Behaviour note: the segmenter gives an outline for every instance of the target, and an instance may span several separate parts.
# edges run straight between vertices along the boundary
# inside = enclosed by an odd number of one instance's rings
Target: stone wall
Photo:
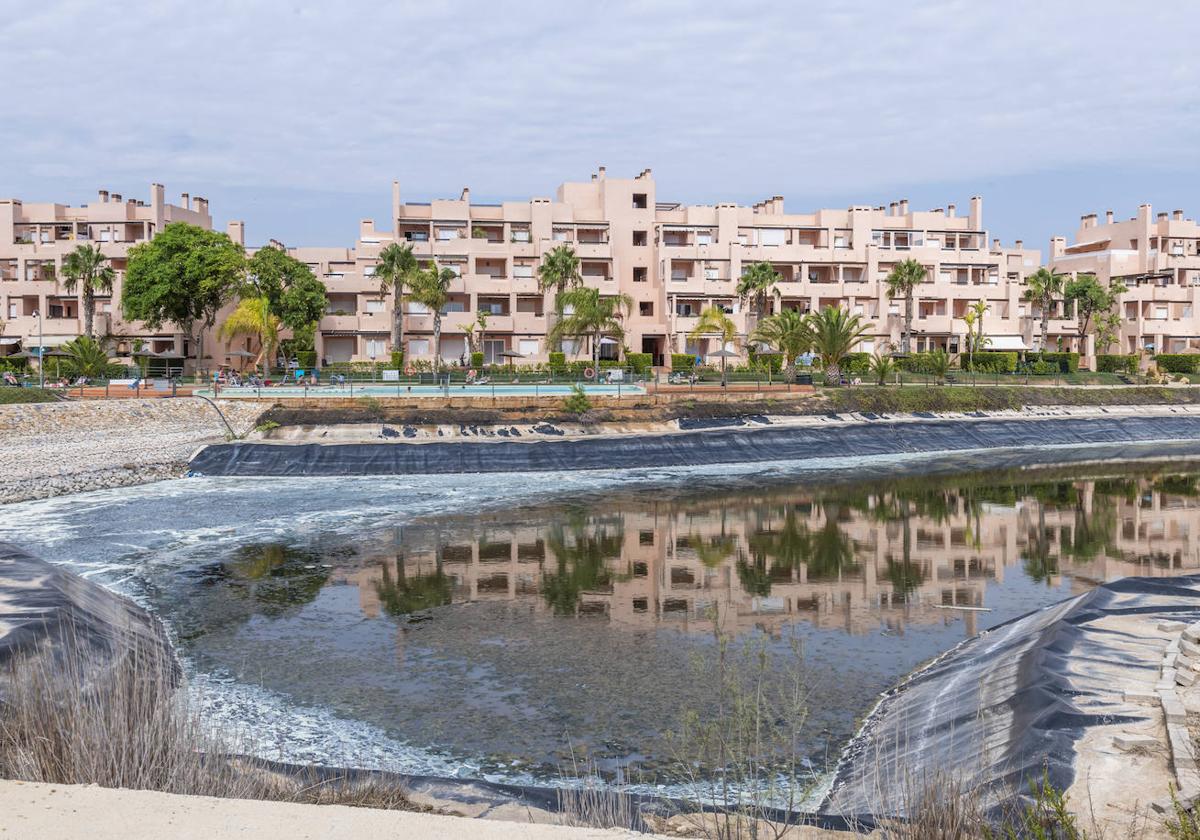
[[[0,406],[0,504],[165,479],[184,474],[189,457],[203,444],[225,439],[229,433],[213,405],[197,398],[133,399],[8,405]],[[249,431],[268,404],[247,400],[219,401],[220,408],[239,435]]]

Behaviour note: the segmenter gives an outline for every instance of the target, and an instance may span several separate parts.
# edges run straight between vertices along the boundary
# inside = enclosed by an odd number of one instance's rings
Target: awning
[[[0,337],[0,346],[16,345],[21,343],[22,339],[19,337]]]
[[[1018,335],[1003,335],[999,336],[988,336],[982,349],[984,352],[989,351],[1025,351],[1030,349],[1024,342],[1023,338]]]

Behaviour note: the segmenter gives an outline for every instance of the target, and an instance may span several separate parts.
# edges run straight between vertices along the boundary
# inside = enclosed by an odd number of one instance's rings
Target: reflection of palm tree
[[[234,591],[246,594],[263,607],[264,614],[277,615],[288,607],[306,604],[314,599],[328,578],[328,571],[318,564],[318,556],[311,552],[281,544],[252,544],[240,548],[231,560],[221,565],[223,576],[239,584]]]
[[[1049,583],[1051,578],[1059,572],[1058,558],[1052,556],[1045,521],[1045,508],[1044,504],[1039,504],[1039,521],[1036,531],[1031,531],[1028,550],[1023,560],[1023,567],[1025,572],[1033,581]]]
[[[898,561],[888,558],[887,563],[887,574],[895,594],[901,597],[905,597],[911,592],[917,589],[924,582],[924,575],[920,566],[907,559]]]
[[[853,543],[840,527],[841,506],[836,503],[825,505],[825,525],[812,536],[810,543],[811,554],[808,563],[809,579],[832,578],[855,568]]]
[[[609,560],[620,559],[623,542],[622,532],[610,533],[602,527],[590,533],[583,522],[575,522],[571,532],[572,539],[568,542],[565,531],[561,525],[556,525],[551,531],[546,542],[548,550],[555,556],[556,571],[542,574],[541,589],[544,599],[556,615],[574,615],[582,593],[590,591],[609,591],[615,577],[609,566]]]
[[[799,522],[794,509],[789,507],[785,513],[783,526],[780,531],[764,532],[756,532],[748,540],[748,546],[751,552],[756,558],[760,556],[772,560],[771,569],[796,569],[811,558],[811,542],[812,536],[807,526]]]
[[[739,556],[736,565],[736,571],[744,592],[749,595],[766,597],[771,593],[772,581],[766,563],[765,555],[757,554],[748,559],[745,555]]]
[[[1119,550],[1114,545],[1117,517],[1116,503],[1109,497],[1092,494],[1092,509],[1089,513],[1084,507],[1082,494],[1078,497],[1075,513],[1075,526],[1073,531],[1071,544],[1068,549],[1069,556],[1079,561],[1089,561],[1103,553],[1119,554]]]
[[[394,580],[387,563],[381,566],[382,574],[381,579],[375,582],[375,589],[385,611],[394,616],[408,615],[417,611],[450,604],[452,600],[453,579],[444,573],[442,562],[439,555],[434,571],[407,576],[404,558],[397,558],[395,562],[396,573]]]

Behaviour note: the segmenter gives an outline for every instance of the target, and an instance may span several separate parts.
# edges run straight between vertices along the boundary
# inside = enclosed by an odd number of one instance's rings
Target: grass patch
[[[39,388],[11,387],[2,387],[0,391],[0,405],[13,404],[40,403],[46,403],[59,401],[60,397],[56,394],[48,390]]]
[[[822,390],[821,397],[828,410],[844,412],[899,413],[922,412],[953,412],[1017,410],[1027,406],[1075,406],[1193,404],[1200,403],[1200,389],[1137,387],[1082,389],[1067,387],[1052,388],[1040,387],[901,386],[897,387],[864,387]]]

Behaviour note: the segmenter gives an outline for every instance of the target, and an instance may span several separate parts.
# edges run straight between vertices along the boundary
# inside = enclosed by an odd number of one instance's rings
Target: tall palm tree
[[[1023,295],[1024,299],[1038,304],[1041,312],[1041,334],[1038,350],[1044,352],[1048,334],[1048,323],[1050,316],[1050,312],[1056,299],[1062,295],[1064,290],[1064,276],[1052,273],[1049,269],[1042,267],[1026,278],[1026,289]]]
[[[374,275],[380,281],[380,295],[386,295],[390,290],[393,297],[391,341],[393,351],[404,351],[404,343],[403,303],[406,287],[410,285],[418,269],[417,261],[410,244],[403,244],[392,242],[381,251]]]
[[[632,297],[624,293],[602,296],[597,288],[578,287],[569,290],[559,296],[563,312],[568,306],[572,312],[563,315],[553,325],[548,335],[550,340],[560,346],[563,337],[576,339],[587,337],[591,339],[593,364],[598,367],[602,339],[607,336],[619,341],[624,337],[623,318],[628,315],[634,304]]]
[[[440,346],[442,317],[443,311],[448,301],[450,284],[458,277],[454,271],[445,267],[439,267],[435,260],[431,259],[428,267],[417,271],[413,277],[410,297],[431,311],[433,319],[434,369],[439,371],[441,365]]]
[[[762,319],[766,309],[766,302],[775,285],[781,278],[769,262],[760,261],[745,268],[736,288],[736,293],[742,300],[752,303],[756,323]]]
[[[916,259],[906,259],[895,265],[886,279],[889,299],[903,297],[905,301],[904,328],[902,333],[901,352],[906,355],[911,352],[911,344],[914,297],[915,288],[925,279],[927,269]]]
[[[538,271],[538,285],[542,292],[553,290],[555,294],[552,322],[560,321],[563,304],[560,300],[565,293],[582,285],[579,259],[573,248],[566,244],[555,247],[543,256]],[[561,352],[561,337],[551,340],[555,352]],[[553,331],[554,323],[549,323],[549,329]]]
[[[115,279],[115,272],[98,246],[87,244],[79,246],[62,259],[62,275],[64,287],[68,293],[73,294],[77,286],[81,287],[83,299],[84,335],[94,339],[94,330],[95,296],[97,291],[111,294]]]
[[[271,312],[269,299],[264,296],[243,299],[218,330],[218,338],[224,340],[241,336],[248,336],[258,339],[261,351],[255,361],[256,366],[261,360],[265,376],[269,374],[271,360],[279,343],[280,319]]]
[[[840,382],[840,362],[869,331],[869,325],[862,322],[860,316],[851,314],[841,307],[827,307],[819,312],[810,313],[807,317],[808,328],[812,336],[812,347],[819,357],[825,372],[826,384],[835,385]]]
[[[717,335],[720,339],[720,350],[725,351],[728,344],[734,341],[737,335],[736,325],[719,306],[711,306],[701,312],[695,327],[689,334],[689,338],[695,340],[703,336]],[[722,384],[726,383],[726,357],[721,355]]]
[[[786,376],[789,380],[793,377],[797,358],[811,348],[812,338],[804,315],[797,310],[789,309],[767,318],[760,323],[750,336],[751,341],[763,343],[784,354],[784,364]]]
[[[990,340],[985,338],[983,334],[983,318],[991,306],[982,298],[968,307],[963,319],[967,326],[966,347],[968,354],[968,365],[973,371],[973,355],[976,350],[981,350]]]

